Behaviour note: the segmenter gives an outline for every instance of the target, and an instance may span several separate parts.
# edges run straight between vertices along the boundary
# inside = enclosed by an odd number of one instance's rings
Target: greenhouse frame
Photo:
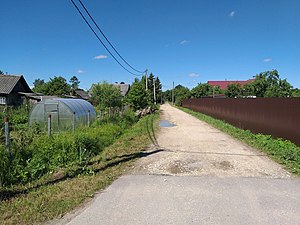
[[[49,117],[51,120],[51,131],[65,131],[74,129],[81,126],[87,126],[96,119],[96,113],[93,106],[88,102],[82,99],[56,98],[52,99],[47,99],[43,101],[36,103],[33,107],[30,113],[29,118],[29,122],[30,126],[37,124],[42,129],[47,129],[48,125]]]

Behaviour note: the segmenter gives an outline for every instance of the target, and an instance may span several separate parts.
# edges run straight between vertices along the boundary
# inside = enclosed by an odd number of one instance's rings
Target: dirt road
[[[155,139],[158,141],[149,150],[158,149],[164,150],[156,154],[151,155],[139,161],[135,173],[151,174],[175,175],[182,176],[191,175],[195,176],[210,175],[221,177],[228,176],[287,178],[291,175],[276,164],[262,153],[257,151],[225,134],[205,123],[169,105],[163,105],[161,108],[161,119],[166,123],[174,124],[174,126],[166,125],[166,127],[161,127],[159,134]]]
[[[147,224],[155,225],[176,224],[272,224],[295,224],[300,225],[300,179],[292,176],[279,165],[270,160],[263,154],[253,149],[183,112],[168,105],[162,105],[161,110],[162,127],[156,137],[152,137],[153,145],[149,147],[148,152],[157,152],[141,159],[137,162],[131,174],[122,177],[113,183],[109,188],[99,195],[83,210],[64,220],[62,224],[126,224],[130,225]]]

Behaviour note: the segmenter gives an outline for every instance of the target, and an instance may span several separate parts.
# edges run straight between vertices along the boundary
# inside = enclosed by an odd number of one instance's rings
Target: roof
[[[80,89],[76,89],[75,91],[76,95],[77,95],[83,99],[88,100],[90,98],[89,94],[84,91],[85,90]]]
[[[228,85],[233,84],[238,84],[242,87],[247,84],[252,82],[256,79],[248,79],[250,80],[242,81],[208,81],[208,84],[212,85],[213,87],[218,86],[219,86],[221,90],[226,90]]]
[[[81,99],[60,98],[59,98],[56,98],[52,99],[47,99],[39,103],[44,104],[53,104],[61,102],[62,103],[66,105],[71,111],[76,113],[76,117],[79,117],[88,113],[89,113],[95,117],[96,115],[95,109],[94,108],[88,101]]]
[[[12,92],[19,82],[20,82],[22,86],[21,90],[25,92],[32,93],[32,91],[25,80],[23,76],[9,75],[0,75],[0,94],[9,94]]]
[[[129,84],[116,83],[112,85],[116,86],[115,87],[119,88],[120,91],[122,96],[124,96],[129,92],[130,86]]]

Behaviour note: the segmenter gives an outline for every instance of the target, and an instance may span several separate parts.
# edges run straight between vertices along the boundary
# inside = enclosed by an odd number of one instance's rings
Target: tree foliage
[[[233,98],[241,97],[242,95],[242,89],[240,85],[238,84],[229,84],[227,87],[226,91],[225,92],[226,97]]]
[[[33,82],[34,88],[32,90],[37,93],[39,93],[46,94],[47,92],[47,85],[43,79],[37,79]]]
[[[292,90],[292,96],[295,97],[300,97],[300,89],[296,88]]]
[[[54,78],[50,78],[50,80],[47,84],[47,95],[56,95],[60,96],[65,95],[69,95],[70,93],[71,87],[66,81],[66,79],[60,76],[54,76]]]
[[[252,82],[247,84],[242,87],[232,84],[228,85],[226,92],[225,92],[227,97],[248,97],[252,96],[261,97],[290,97],[295,96],[297,92],[294,92],[291,84],[285,79],[281,79],[277,70],[263,72],[255,76],[255,80]]]
[[[78,78],[76,76],[72,76],[70,79],[70,81],[69,81],[71,85],[71,89],[74,90],[78,89],[79,87],[80,82]]]
[[[211,95],[213,95],[213,86],[207,83],[199,83],[198,85],[191,90],[191,96],[195,98],[199,98],[204,97]]]
[[[247,93],[245,90],[245,94],[249,94],[258,97],[291,97],[292,95],[292,84],[288,83],[286,79],[281,79],[277,70],[271,70],[273,71],[269,71],[263,72],[255,76],[255,81],[247,85]]]
[[[155,84],[155,89],[156,99],[156,103],[157,103],[161,102],[162,90],[162,86],[159,77],[154,77],[156,76],[152,73],[151,72],[148,78],[148,86],[147,97],[147,101],[149,101],[149,104],[154,104],[154,82]],[[141,80],[142,85],[146,88],[146,79],[144,76]]]
[[[147,107],[149,104],[149,95],[147,95],[145,87],[145,78],[142,78],[141,82],[140,80],[136,78],[132,85],[130,90],[128,94],[125,97],[124,101],[128,104],[135,110],[143,109]]]
[[[174,103],[177,105],[181,105],[183,99],[190,98],[191,94],[190,90],[188,88],[181,85],[177,85],[174,89]]]
[[[100,109],[104,109],[110,107],[121,107],[122,105],[122,97],[119,89],[113,85],[106,82],[102,82],[102,83],[95,84],[92,86],[91,95],[91,99],[90,99],[95,106]]]
[[[70,94],[72,87],[69,83],[68,84],[66,80],[64,77],[60,76],[54,76],[54,78],[49,78],[51,79],[47,82],[46,82],[42,79],[37,79],[33,82],[34,86],[33,90],[34,92],[46,95],[62,96],[66,95],[70,95]],[[70,81],[73,80],[77,85],[77,88],[80,82],[77,78],[78,77],[73,76],[70,80]],[[76,85],[74,86],[74,82],[73,85],[74,88]]]
[[[177,85],[174,89],[174,103],[177,105],[181,105],[183,99],[186,99],[191,97],[191,93],[189,89],[190,88],[185,87],[181,85]],[[171,102],[172,102],[172,90],[168,90],[163,93],[164,99],[165,100]]]

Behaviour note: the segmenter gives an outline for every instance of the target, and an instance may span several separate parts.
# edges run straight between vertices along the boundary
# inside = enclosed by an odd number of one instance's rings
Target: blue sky
[[[268,70],[275,69],[279,71],[281,78],[286,78],[295,87],[300,87],[300,0],[294,0],[184,0],[116,0],[112,1],[94,0],[82,0],[106,35],[127,61],[137,69],[143,70],[147,68],[161,79],[164,89],[170,89],[174,80],[175,84],[181,84],[190,88],[195,86],[200,82],[206,82],[210,80],[246,80],[259,73]],[[47,80],[55,75],[60,75],[69,80],[71,76],[76,75],[81,82],[80,87],[87,89],[94,83],[102,81],[131,83],[135,77],[122,69],[112,58],[100,44],[90,31],[69,0],[11,0],[7,1],[1,0],[0,5],[0,50],[0,69],[11,74],[23,74],[30,86],[35,79],[43,79]]]

